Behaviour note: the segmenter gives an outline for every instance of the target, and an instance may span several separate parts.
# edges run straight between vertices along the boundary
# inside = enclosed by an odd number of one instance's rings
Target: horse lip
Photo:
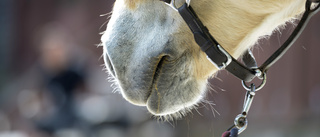
[[[166,59],[166,57],[164,56],[162,56],[157,64],[157,65],[154,72],[152,80],[152,83],[149,91],[148,100],[152,92],[153,88],[157,88],[156,85],[160,76],[160,74],[164,64],[164,62]]]

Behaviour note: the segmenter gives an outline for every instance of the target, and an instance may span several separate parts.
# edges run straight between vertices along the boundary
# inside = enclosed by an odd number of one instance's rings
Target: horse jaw
[[[104,58],[106,66],[118,85],[121,93],[125,99],[134,104],[147,107],[152,114],[161,116],[170,114],[178,117],[182,115],[200,101],[204,95],[206,88],[207,78],[213,75],[217,70],[206,58],[206,56],[195,43],[192,35],[189,29],[178,13],[162,2],[158,0],[117,0],[114,7],[112,16],[110,20],[105,33],[102,38],[104,49]],[[259,1],[253,2],[249,0],[242,1],[240,5],[229,0],[203,0],[201,1],[192,1],[191,4],[200,18],[209,29],[217,41],[230,53],[236,58],[240,56],[243,52],[257,41],[259,37],[269,34],[280,25],[296,15],[301,13],[303,5],[303,0],[280,1],[270,0],[270,4]],[[251,8],[256,10],[247,10]]]

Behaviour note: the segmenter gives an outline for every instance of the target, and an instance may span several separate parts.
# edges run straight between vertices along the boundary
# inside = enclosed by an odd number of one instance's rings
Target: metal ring
[[[168,5],[176,11],[178,11],[178,9],[175,4],[175,0],[171,0],[169,5],[167,2]],[[190,6],[191,0],[186,0],[186,4],[189,6]]]
[[[175,4],[175,0],[171,0],[170,4],[167,4],[176,11],[178,11],[178,9]]]
[[[262,73],[262,75],[263,79],[261,84],[254,90],[256,91],[261,90],[265,85],[266,84],[266,80],[267,78],[265,73]],[[242,81],[242,86],[246,89],[244,90],[250,91],[251,90],[251,86],[249,86],[244,82],[246,81]]]
[[[191,0],[186,0],[187,5],[190,6]]]
[[[318,4],[314,7],[313,8],[312,10],[310,7],[310,11],[313,12],[318,12],[316,11],[320,9],[319,6],[320,8],[320,2],[312,2]]]

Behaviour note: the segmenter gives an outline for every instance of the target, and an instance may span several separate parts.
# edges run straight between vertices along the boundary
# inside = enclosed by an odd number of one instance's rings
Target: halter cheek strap
[[[202,51],[206,53],[208,58],[217,68],[221,69],[225,69],[242,80],[246,81],[250,81],[256,76],[257,72],[256,70],[250,69],[243,65],[234,58],[224,49],[220,45],[213,37],[209,32],[209,31],[202,23],[190,5],[185,4],[179,8],[178,9],[178,10],[180,14],[187,24],[194,35],[194,38],[196,42],[200,47]]]
[[[203,24],[194,11],[190,5],[190,0],[187,0],[185,4],[178,8],[174,5],[175,0],[161,0],[167,3],[176,10],[177,10],[184,20],[194,35],[194,38],[196,42],[200,47],[202,51],[206,53],[208,58],[217,68],[221,69],[225,69],[227,70],[238,78],[246,82],[250,81],[256,77],[263,79],[264,75],[273,64],[280,59],[293,44],[298,37],[299,36],[309,20],[313,15],[319,11],[320,3],[319,5],[320,0],[306,0],[306,10],[303,16],[298,25],[285,43],[273,54],[265,61],[261,67],[257,67],[256,63],[254,58],[250,52],[246,52],[243,59],[245,65],[244,65],[231,56],[213,37],[209,32],[209,31]],[[319,4],[313,8],[310,6],[315,3]]]

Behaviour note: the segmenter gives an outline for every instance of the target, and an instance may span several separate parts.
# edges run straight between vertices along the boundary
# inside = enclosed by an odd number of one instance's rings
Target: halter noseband
[[[302,32],[311,17],[319,11],[320,4],[320,0],[306,0],[305,11],[299,23],[290,36],[277,51],[276,51],[259,67],[257,67],[256,62],[250,50],[245,53],[242,59],[245,65],[244,65],[231,56],[213,37],[209,32],[209,30],[205,27],[192,8],[190,4],[192,0],[185,0],[185,3],[180,7],[176,7],[175,0],[162,0],[175,10],[178,11],[194,35],[194,38],[196,42],[200,47],[202,51],[206,53],[208,60],[213,64],[219,69],[225,69],[227,70],[238,78],[242,80],[242,84],[247,91],[244,104],[242,113],[237,116],[234,123],[232,127],[227,130],[232,132],[230,132],[223,134],[223,137],[235,137],[247,128],[247,121],[246,117],[251,105],[255,92],[261,89],[265,85],[266,81],[266,73],[271,66],[282,57],[293,44]],[[263,80],[260,86],[256,87],[253,83],[248,87],[245,82],[249,82],[253,80],[256,76],[257,77]],[[314,7],[312,7],[312,4],[318,4]],[[235,126],[237,130],[233,129]]]

